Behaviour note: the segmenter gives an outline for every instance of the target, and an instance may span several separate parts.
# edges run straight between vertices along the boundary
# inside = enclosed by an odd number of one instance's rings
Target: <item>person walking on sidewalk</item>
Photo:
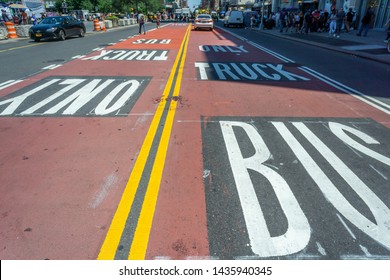
[[[332,10],[329,20],[330,21],[329,30],[329,35],[331,36],[333,36],[331,35],[336,36],[336,24],[337,16],[335,8],[334,10]]]
[[[286,31],[284,32],[288,32],[288,31],[290,28],[292,33],[293,31],[294,21],[295,15],[293,11],[290,11],[287,16]]]
[[[367,36],[367,34],[369,29],[369,25],[374,15],[373,10],[372,12],[371,7],[369,7],[365,15],[362,19],[360,28],[357,34],[355,35],[360,36],[361,36],[364,29],[364,33],[363,36]]]
[[[349,33],[351,29],[354,16],[354,14],[352,8],[349,8],[349,10],[346,15],[345,28],[346,26],[346,32]]]
[[[336,20],[336,37],[339,38],[341,32],[342,26],[346,17],[346,15],[343,8],[340,8],[338,12],[337,11]]]
[[[145,19],[143,15],[142,15],[139,20],[139,34],[141,34],[142,28],[145,35],[146,34],[145,23]]]
[[[305,13],[304,18],[304,20],[303,25],[301,29],[301,35],[304,29],[306,35],[307,34],[308,34],[311,27],[312,18],[312,14],[310,9]]]
[[[7,22],[11,21],[7,14],[6,10],[2,9],[1,12],[2,10],[2,21]]]
[[[252,14],[251,18],[250,19],[250,28],[252,31],[255,27],[256,23],[256,19],[254,15]]]

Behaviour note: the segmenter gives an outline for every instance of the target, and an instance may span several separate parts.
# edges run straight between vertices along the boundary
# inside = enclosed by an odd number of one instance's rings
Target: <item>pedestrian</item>
[[[371,7],[369,7],[365,15],[362,19],[360,28],[357,34],[355,35],[360,36],[361,36],[364,29],[364,33],[363,36],[367,36],[367,34],[369,29],[369,25],[374,15],[373,11],[372,11]]]
[[[293,32],[293,29],[295,17],[293,10],[292,12],[291,10],[289,14],[288,12],[286,27],[287,25],[285,33],[286,31],[287,33],[290,28],[291,28],[291,32]]]
[[[277,12],[275,14],[275,26],[276,28],[279,27],[279,23],[281,14],[280,8],[278,8]]]
[[[297,13],[295,14],[294,23],[296,33],[298,33],[298,32],[300,28],[300,17],[299,13]]]
[[[300,19],[299,20],[299,24],[300,30],[298,31],[301,31],[303,27],[304,21],[304,16],[303,11],[300,11],[299,14]]]
[[[21,14],[22,20],[22,24],[24,25],[28,24],[28,15],[24,9]]]
[[[352,8],[349,8],[349,10],[346,15],[346,19],[345,24],[347,34],[348,33],[351,31],[352,24],[354,16],[354,14]]]
[[[139,20],[139,33],[140,35],[143,28],[144,34],[146,34],[145,24],[145,20],[144,15],[141,15],[140,19]]]
[[[280,12],[279,26],[280,32],[283,32],[283,29],[286,24],[287,18],[287,14],[284,7],[281,13]]]
[[[336,24],[337,16],[335,8],[334,10],[332,10],[329,20],[330,21],[329,30],[329,35],[331,36],[333,36],[331,35],[336,36]]]
[[[2,10],[2,21],[7,22],[11,21],[10,20],[10,19],[7,14],[6,10],[2,9],[1,12]]]
[[[159,28],[160,26],[160,15],[157,15],[156,20],[156,28]]]
[[[319,26],[320,14],[318,10],[316,9],[312,14],[312,22],[311,31],[314,32],[318,32],[319,30]]]
[[[37,23],[37,21],[35,13],[32,13],[31,20],[33,25],[36,25]]]
[[[339,38],[340,36],[341,31],[344,21],[346,17],[346,15],[343,8],[340,8],[338,12],[337,11],[336,20],[336,37]]]
[[[256,19],[254,15],[252,14],[250,21],[250,26],[251,30],[253,30],[256,24]]]
[[[304,16],[304,20],[303,25],[301,29],[301,33],[302,33],[304,29],[306,35],[307,34],[308,34],[311,27],[312,19],[312,14],[310,9],[308,10],[307,11]]]

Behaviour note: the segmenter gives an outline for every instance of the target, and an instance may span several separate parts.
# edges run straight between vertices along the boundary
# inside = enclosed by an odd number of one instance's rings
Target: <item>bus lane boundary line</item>
[[[153,143],[157,139],[158,146],[144,199],[142,203],[141,211],[128,257],[136,259],[144,259],[146,252],[148,242],[162,174],[171,131],[177,103],[174,98],[168,98],[179,95],[181,81],[188,42],[190,28],[188,27],[175,60],[169,77],[162,96],[138,156],[123,193],[100,251],[97,259],[102,260],[110,260],[114,259],[131,209],[141,180],[144,174],[146,166]],[[158,129],[160,125],[165,125],[162,134],[158,136]],[[168,111],[165,121],[161,124],[165,111]]]

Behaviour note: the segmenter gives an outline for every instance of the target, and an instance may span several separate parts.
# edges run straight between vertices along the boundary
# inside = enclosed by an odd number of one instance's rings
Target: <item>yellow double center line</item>
[[[180,90],[189,37],[191,26],[189,26],[182,42],[160,102],[153,119],[123,194],[97,259],[114,259],[132,206],[145,168],[152,145],[158,135],[158,128],[161,123],[163,117],[166,117],[163,130],[159,140],[157,150],[142,206],[128,256],[128,259],[136,259],[141,260],[145,258],[150,233],[151,229],[166,156],[170,136],[172,128]]]

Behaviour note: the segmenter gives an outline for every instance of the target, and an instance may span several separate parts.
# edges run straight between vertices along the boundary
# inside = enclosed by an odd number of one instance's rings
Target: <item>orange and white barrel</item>
[[[100,31],[100,25],[99,20],[95,19],[94,22],[94,31]]]
[[[14,39],[12,38],[18,38],[15,27],[14,23],[10,22],[5,22],[7,28],[8,34],[8,38]]]

